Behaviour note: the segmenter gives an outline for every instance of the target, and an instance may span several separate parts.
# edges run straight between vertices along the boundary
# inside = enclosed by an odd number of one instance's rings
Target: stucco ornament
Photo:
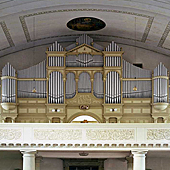
[[[81,130],[65,129],[66,130],[62,129],[43,129],[45,130],[39,129],[34,129],[34,136],[35,140],[81,140],[82,138],[82,132]]]
[[[170,140],[170,129],[147,129],[147,140]]]
[[[119,129],[111,130],[113,129],[107,130],[102,130],[98,129],[100,130],[88,130],[86,131],[86,135],[88,140],[134,140],[135,138],[135,130],[133,129]]]
[[[22,134],[20,129],[0,129],[0,140],[4,139],[7,140],[16,140],[20,139]]]

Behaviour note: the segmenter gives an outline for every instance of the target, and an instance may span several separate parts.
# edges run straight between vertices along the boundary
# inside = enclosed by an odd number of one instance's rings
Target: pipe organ
[[[16,71],[8,62],[2,70],[1,85],[1,114],[3,118],[11,117],[12,111],[15,112],[15,118],[17,122],[22,122],[26,117],[30,117],[29,113],[35,112],[35,119],[38,119],[40,114],[45,123],[47,121],[52,122],[53,118],[62,122],[71,122],[76,115],[90,115],[95,118],[99,122],[112,122],[112,120],[116,120],[118,122],[127,122],[127,119],[131,120],[132,119],[137,120],[136,116],[143,117],[149,122],[160,117],[166,118],[170,115],[168,110],[169,104],[170,89],[169,74],[165,66],[161,63],[152,71],[139,68],[122,59],[123,53],[122,49],[114,42],[111,42],[107,47],[103,47],[94,42],[92,38],[85,34],[83,34],[72,44],[66,47],[62,47],[56,40],[46,51],[47,59],[36,65],[26,69]],[[133,105],[136,109],[132,109]],[[83,108],[88,108],[85,110],[81,109]],[[143,105],[145,109],[142,108]]]

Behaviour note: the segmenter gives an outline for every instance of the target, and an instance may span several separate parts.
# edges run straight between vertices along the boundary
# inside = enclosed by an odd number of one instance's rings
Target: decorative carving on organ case
[[[57,40],[46,50],[47,59],[34,66],[21,70],[16,71],[9,63],[2,69],[1,86],[1,103],[3,110],[3,118],[11,116],[11,111],[15,110],[14,112],[17,117],[17,109],[25,111],[18,114],[17,120],[20,121],[29,117],[34,123],[34,118],[30,118],[29,112],[31,108],[33,113],[35,109],[35,113],[36,121],[39,116],[37,110],[42,107],[45,111],[41,115],[41,121],[47,122],[49,118],[49,122],[53,118],[57,120],[68,122],[75,114],[83,113],[89,115],[93,113],[103,122],[114,120],[118,122],[124,121],[124,116],[128,117],[130,113],[134,114],[133,120],[139,120],[134,116],[145,114],[146,122],[151,120],[151,114],[153,118],[161,116],[165,119],[167,119],[169,112],[167,108],[169,107],[169,75],[165,66],[161,63],[156,67],[153,73],[151,71],[139,68],[122,59],[123,51],[113,40],[106,48],[94,42],[92,38],[85,34],[76,39],[74,43],[64,48]],[[134,112],[132,106],[139,107],[135,110],[140,110],[138,115]],[[144,106],[149,112],[143,111],[137,104]],[[89,109],[80,109],[80,106],[85,106],[87,105]],[[50,110],[55,110],[58,109],[57,113],[54,113]],[[152,101],[148,103],[143,103],[146,101]],[[43,100],[43,103],[37,102]],[[141,103],[137,103],[140,101],[144,101]],[[36,104],[33,103],[34,99]],[[73,106],[75,107],[73,112]],[[129,117],[129,123],[131,118]]]

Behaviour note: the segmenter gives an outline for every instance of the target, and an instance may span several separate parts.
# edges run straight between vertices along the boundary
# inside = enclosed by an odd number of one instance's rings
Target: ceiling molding
[[[158,47],[164,48],[165,49],[170,50],[170,48],[163,47],[163,45],[168,36],[168,35],[170,31],[170,20],[166,27],[159,42],[158,45]]]
[[[0,50],[1,51],[5,50],[11,47],[15,46],[15,45],[9,32],[9,29],[7,27],[5,22],[3,20],[1,23],[0,21],[0,26],[1,26],[7,40],[9,44],[9,47],[8,47],[1,49]]]
[[[118,37],[120,38],[127,39],[135,41],[138,41],[144,43],[146,40],[150,31],[150,29],[152,25],[154,18],[155,17],[151,17],[151,16],[138,13],[123,11],[117,10],[101,9],[66,9],[62,10],[58,10],[46,11],[34,13],[21,16],[19,18],[24,32],[27,42],[30,42],[42,40],[52,38],[54,38],[54,36],[52,37],[46,37],[33,40],[32,40],[26,23],[25,18],[31,17],[39,15],[54,13],[61,12],[65,12],[86,11],[90,11],[105,12],[109,12],[125,14],[137,16],[143,17],[148,19],[148,21],[146,25],[145,30],[144,32],[141,40],[136,40],[132,38],[122,37]]]

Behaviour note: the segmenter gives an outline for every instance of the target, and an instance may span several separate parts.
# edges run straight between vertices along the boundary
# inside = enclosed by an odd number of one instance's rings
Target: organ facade
[[[83,115],[87,115],[95,118],[97,123],[138,123],[169,122],[170,107],[169,104],[170,89],[169,74],[166,67],[161,63],[152,71],[139,68],[128,62],[123,59],[123,51],[115,42],[111,42],[107,47],[103,47],[94,42],[93,39],[85,34],[76,39],[76,42],[64,48],[58,42],[54,42],[46,51],[47,59],[38,64],[23,70],[17,70],[7,63],[2,70],[1,85],[1,106],[0,110],[2,122],[33,123],[70,123],[77,117]]]

